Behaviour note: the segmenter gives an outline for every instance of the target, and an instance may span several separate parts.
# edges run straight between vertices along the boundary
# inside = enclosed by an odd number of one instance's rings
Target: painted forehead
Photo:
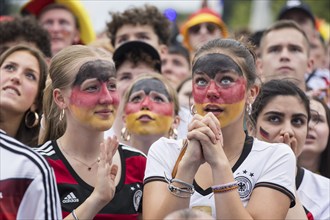
[[[207,74],[210,78],[214,78],[217,73],[234,72],[240,75],[244,75],[241,69],[237,63],[231,58],[224,54],[214,53],[212,54],[207,54],[198,58],[193,67],[193,75],[197,73],[203,73]]]
[[[146,95],[150,95],[148,94],[152,91],[165,95],[169,100],[172,100],[164,84],[164,83],[157,79],[141,79],[143,80],[139,80],[133,87],[131,91],[130,95],[141,90],[145,92]]]
[[[110,61],[102,60],[92,60],[94,61],[89,61],[83,64],[80,68],[73,84],[73,86],[80,85],[86,80],[89,79],[95,78],[100,81],[103,82],[108,81],[110,77],[115,77],[115,70],[114,66]]]

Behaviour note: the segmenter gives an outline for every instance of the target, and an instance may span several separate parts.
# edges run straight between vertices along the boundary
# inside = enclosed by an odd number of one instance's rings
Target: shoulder
[[[39,147],[34,148],[35,152],[36,151],[45,157],[49,157],[55,154],[56,154],[55,149],[54,142],[56,141],[48,141],[43,144],[38,146]]]
[[[48,164],[44,158],[37,152],[32,149],[34,148],[31,148],[25,145],[13,138],[9,136],[2,132],[0,134],[0,140],[1,156],[5,156],[6,154],[7,159],[9,158],[13,158],[17,163],[24,164],[25,168],[27,165],[30,169],[32,166],[43,173],[46,172],[51,172]]]
[[[133,147],[120,143],[119,144],[119,149],[123,151],[124,155],[127,157],[139,156],[146,157],[146,155],[141,151]]]
[[[328,193],[330,190],[330,179],[320,175],[312,172],[304,168],[303,167],[304,171],[303,183],[307,184],[310,188],[317,188],[318,190],[325,191],[325,189]],[[312,186],[314,187],[311,187]]]
[[[163,137],[162,137],[151,145],[150,150],[149,148],[148,156],[151,154],[153,154],[168,153],[173,152],[180,152],[182,147],[183,140],[181,139],[178,140],[170,139]]]
[[[278,156],[288,155],[289,156],[295,158],[295,156],[293,152],[290,147],[286,144],[282,143],[270,143],[263,141],[259,140],[256,138],[254,138],[253,149],[253,151],[257,151],[262,152],[266,154],[275,154]]]

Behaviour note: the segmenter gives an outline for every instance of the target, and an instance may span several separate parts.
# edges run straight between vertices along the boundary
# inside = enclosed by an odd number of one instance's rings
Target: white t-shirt
[[[265,187],[270,187],[280,191],[289,196],[292,202],[291,206],[295,205],[294,191],[295,193],[295,177],[296,161],[295,156],[292,151],[287,145],[279,143],[267,143],[251,137],[247,137],[243,151],[240,157],[236,163],[232,168],[235,180],[237,181],[239,186],[238,191],[244,207],[247,206],[251,194],[253,189],[260,186]],[[173,178],[171,174],[182,147],[182,140],[173,140],[165,138],[161,138],[152,145],[149,151],[148,156],[144,182],[145,184],[152,181],[165,181],[164,174],[169,178]],[[209,214],[216,218],[214,197],[211,188],[204,190],[194,181],[195,192],[190,199],[190,208],[201,208],[204,210],[210,210]]]
[[[314,173],[306,169],[302,168],[298,174],[302,178],[298,178],[297,187],[297,194],[302,204],[307,210],[311,212],[315,220],[321,220],[330,219],[330,179]]]

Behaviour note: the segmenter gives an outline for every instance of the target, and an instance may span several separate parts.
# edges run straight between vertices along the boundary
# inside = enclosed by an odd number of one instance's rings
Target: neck
[[[152,144],[160,138],[164,136],[160,135],[136,135],[132,134],[131,137],[130,144],[131,146],[136,148],[141,151],[145,154],[147,155],[150,147]]]
[[[303,167],[313,172],[318,172],[319,170],[320,158],[320,154],[315,153],[310,151],[306,151],[302,153],[301,153],[299,157],[298,158],[298,162],[299,166]]]
[[[23,118],[24,114],[8,114],[8,111],[4,110],[1,110],[0,115],[0,129],[4,130],[9,136],[14,137],[16,136],[18,129]]]
[[[221,129],[223,137],[224,144],[223,147],[225,153],[228,159],[229,160],[237,158],[241,155],[244,145],[245,137],[246,135],[243,129],[243,124],[240,129],[233,129],[232,125],[228,125],[227,127]]]
[[[73,155],[78,158],[84,159],[85,161],[94,160],[99,156],[100,148],[100,143],[103,142],[104,138],[104,133],[99,131],[94,131],[81,129],[75,129],[69,126],[68,125],[64,135],[60,138],[60,142],[61,146],[66,153],[70,155]]]

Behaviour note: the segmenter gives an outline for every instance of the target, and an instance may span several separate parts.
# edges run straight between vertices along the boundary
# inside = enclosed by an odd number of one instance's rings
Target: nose
[[[211,100],[215,100],[219,98],[220,96],[218,90],[217,92],[217,87],[214,81],[212,80],[210,83],[209,87],[207,91],[207,98]]]
[[[205,24],[201,24],[200,30],[199,33],[202,34],[208,34],[209,33]]]
[[[100,104],[111,104],[113,103],[113,99],[107,87],[106,83],[102,83],[100,94]]]
[[[23,75],[18,72],[20,71],[17,71],[11,74],[11,76],[10,81],[14,83],[15,84],[20,84],[21,82],[21,75]]]
[[[162,63],[161,67],[163,75],[164,74],[171,74],[172,72],[172,68],[169,61],[167,60],[163,60]]]
[[[280,54],[281,61],[282,60],[289,60],[290,58],[289,52],[287,48],[283,48]]]
[[[288,133],[290,138],[292,138],[294,135],[294,131],[292,125],[290,121],[285,121],[281,130],[280,135],[282,136],[286,133]]]
[[[141,105],[141,110],[150,110],[150,100],[149,96],[147,96],[142,100]]]

